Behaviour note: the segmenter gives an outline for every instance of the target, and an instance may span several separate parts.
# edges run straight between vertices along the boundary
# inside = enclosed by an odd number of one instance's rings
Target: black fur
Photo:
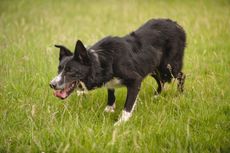
[[[141,85],[142,80],[150,73],[156,80],[158,84],[157,94],[161,92],[165,82],[170,82],[172,78],[178,78],[179,82],[178,87],[180,91],[183,91],[183,87],[185,76],[181,71],[183,64],[183,58],[186,41],[186,36],[182,27],[175,22],[168,19],[151,19],[138,29],[123,37],[114,37],[110,36],[101,40],[88,49],[85,48],[81,41],[77,41],[75,52],[72,56],[67,48],[64,54],[61,47],[60,60],[64,60],[63,55],[70,57],[64,65],[61,61],[60,64],[63,68],[64,75],[67,80],[79,80],[85,83],[88,90],[100,87],[115,77],[121,79],[123,84],[127,87],[128,91],[124,110],[129,112],[131,111]],[[114,89],[108,89],[108,105],[112,105],[115,102]]]

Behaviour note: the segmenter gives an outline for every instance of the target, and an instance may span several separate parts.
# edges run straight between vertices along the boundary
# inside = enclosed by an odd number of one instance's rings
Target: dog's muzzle
[[[50,84],[49,84],[52,89],[55,89],[57,85],[55,85],[57,84],[51,81]]]

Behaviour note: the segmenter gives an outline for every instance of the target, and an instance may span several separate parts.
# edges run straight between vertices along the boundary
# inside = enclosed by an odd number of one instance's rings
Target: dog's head
[[[59,45],[54,46],[60,49],[59,59],[58,74],[50,83],[50,87],[54,89],[54,95],[59,98],[64,99],[68,97],[74,90],[76,88],[79,90],[84,90],[84,85],[83,80],[85,80],[89,72],[90,67],[89,58],[87,51],[83,44],[79,39],[76,44],[75,50],[73,54],[70,50],[63,46]]]

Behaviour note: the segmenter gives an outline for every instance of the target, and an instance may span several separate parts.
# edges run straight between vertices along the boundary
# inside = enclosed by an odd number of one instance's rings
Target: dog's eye
[[[58,68],[58,70],[61,70],[63,67],[59,65]]]
[[[65,71],[69,72],[70,70],[71,72],[71,68],[69,67],[65,67]]]

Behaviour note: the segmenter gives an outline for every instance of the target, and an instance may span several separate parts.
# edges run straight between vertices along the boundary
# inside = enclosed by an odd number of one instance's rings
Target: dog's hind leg
[[[157,95],[161,93],[164,88],[164,81],[161,80],[160,76],[156,74],[152,74],[152,77],[156,80],[158,87],[157,88],[157,92],[156,90],[155,95]]]
[[[109,89],[107,90],[108,92],[108,100],[107,105],[104,111],[107,112],[114,112],[115,110],[115,99],[116,101],[115,94],[114,95],[115,91],[114,89]]]
[[[178,82],[177,87],[178,91],[183,92],[184,90],[184,84],[186,76],[183,72],[179,72],[181,73],[178,73],[177,78]]]

